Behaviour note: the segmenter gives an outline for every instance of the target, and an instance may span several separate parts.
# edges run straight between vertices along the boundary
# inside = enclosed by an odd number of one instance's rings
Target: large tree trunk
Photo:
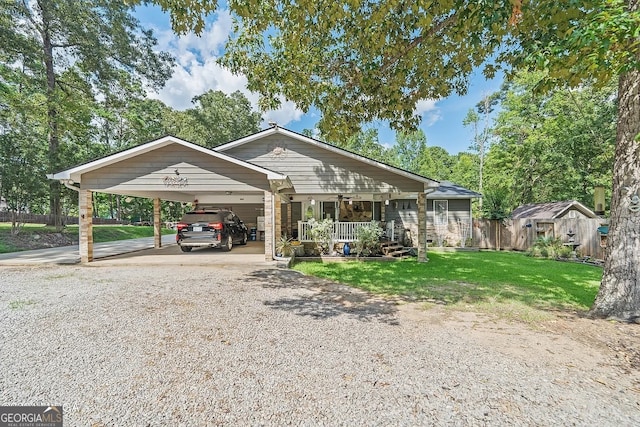
[[[620,76],[619,85],[619,100],[615,158],[611,207],[611,216],[605,256],[604,274],[598,295],[591,310],[591,314],[598,317],[614,318],[636,321],[640,319],[640,148],[640,71],[636,70]],[[637,0],[630,4],[638,6]]]
[[[51,18],[48,10],[42,1],[38,1],[38,8],[40,9],[42,20],[41,35],[43,43],[43,52],[47,81],[47,114],[48,136],[48,157],[49,165],[48,169],[49,173],[54,173],[59,171],[60,164],[59,159],[59,149],[58,114],[55,96],[56,76],[54,67],[53,48],[50,31]],[[54,225],[58,231],[62,229],[61,186],[59,182],[51,180],[49,201],[50,207],[50,216],[49,225]]]

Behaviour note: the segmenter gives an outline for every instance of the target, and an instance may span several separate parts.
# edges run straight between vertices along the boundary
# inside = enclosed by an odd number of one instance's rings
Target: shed
[[[579,202],[574,200],[562,201],[534,204],[528,204],[520,206],[512,212],[512,219],[549,219],[592,218],[598,218],[598,216],[590,209]]]

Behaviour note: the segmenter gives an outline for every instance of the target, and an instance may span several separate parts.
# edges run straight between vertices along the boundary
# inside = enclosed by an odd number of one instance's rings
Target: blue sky
[[[178,37],[171,30],[168,16],[155,6],[143,6],[136,9],[136,15],[144,27],[153,29],[159,42],[159,48],[170,52],[177,58],[173,76],[159,93],[149,95],[161,100],[171,107],[181,110],[191,107],[191,98],[212,89],[229,93],[239,90],[244,93],[255,107],[259,96],[246,90],[246,77],[233,75],[215,62],[224,52],[224,44],[232,28],[231,18],[227,10],[221,10],[209,19],[203,33],[199,36],[192,34]],[[445,99],[437,100],[425,100],[419,103],[417,111],[422,117],[421,129],[425,132],[428,146],[440,146],[452,154],[467,150],[471,143],[472,133],[471,129],[463,126],[462,122],[469,109],[474,107],[484,96],[498,90],[502,82],[500,77],[487,82],[478,69],[472,80],[467,95],[461,96],[453,95]],[[264,128],[268,121],[275,121],[281,126],[299,132],[305,129],[314,129],[319,119],[317,112],[311,112],[304,114],[290,102],[284,102],[280,110],[263,112]],[[366,125],[366,128],[375,127],[379,132],[379,142],[386,146],[391,146],[395,140],[395,134],[384,122]]]

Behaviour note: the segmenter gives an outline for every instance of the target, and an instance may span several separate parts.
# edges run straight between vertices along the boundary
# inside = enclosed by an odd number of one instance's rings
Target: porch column
[[[293,236],[292,229],[292,218],[291,220],[292,212],[292,203],[290,202],[286,204],[287,208],[287,234],[288,238]]]
[[[380,221],[384,222],[385,220],[386,222],[386,207],[384,199],[381,203],[381,214]]]
[[[274,198],[272,193],[268,191],[264,191],[264,206],[265,228],[264,235],[265,233],[265,238],[264,242],[265,246],[265,261],[273,261],[273,226],[274,222],[273,213],[273,206]]]
[[[427,230],[426,205],[426,194],[423,192],[419,192],[417,200],[418,212],[418,262],[428,262],[427,249],[427,235],[426,228]]]
[[[160,198],[154,198],[153,203],[154,204],[153,208],[154,222],[153,220],[154,228],[154,248],[158,249],[161,248],[162,244],[161,219],[161,202]]]
[[[93,246],[92,223],[92,215],[93,211],[92,206],[92,191],[81,189],[79,192],[79,251],[81,263],[88,263],[93,261]]]
[[[274,193],[273,197],[274,203],[274,239],[277,240],[281,237],[282,233],[282,203],[280,195]]]

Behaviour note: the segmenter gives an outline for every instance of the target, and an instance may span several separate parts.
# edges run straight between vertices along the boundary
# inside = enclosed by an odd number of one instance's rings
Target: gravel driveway
[[[640,395],[637,372],[625,372],[608,357],[577,341],[540,331],[526,331],[514,325],[497,323],[473,314],[436,314],[368,296],[364,293],[287,270],[244,266],[213,267],[175,266],[112,267],[52,266],[0,268],[0,405],[62,405],[68,426],[253,425],[562,425],[625,426],[640,425]]]

